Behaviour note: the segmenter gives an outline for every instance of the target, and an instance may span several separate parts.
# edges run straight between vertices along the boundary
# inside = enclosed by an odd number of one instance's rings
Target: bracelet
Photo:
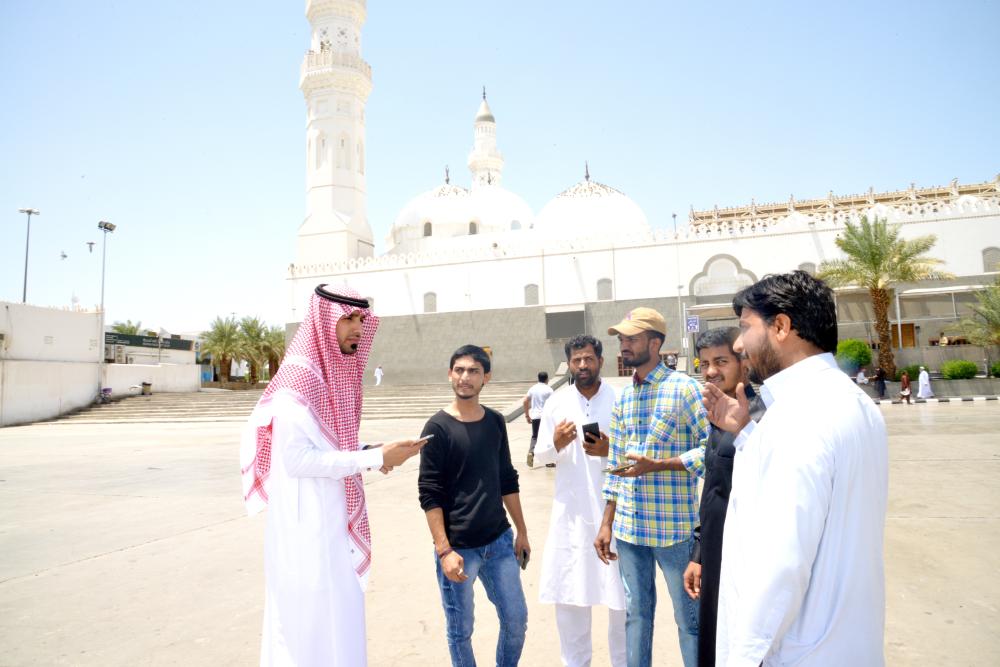
[[[454,552],[454,548],[448,547],[439,554],[438,555],[438,559],[440,560],[442,559],[449,554]]]

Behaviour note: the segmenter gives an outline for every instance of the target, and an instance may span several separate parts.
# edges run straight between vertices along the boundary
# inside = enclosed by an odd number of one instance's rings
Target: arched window
[[[351,167],[351,159],[349,150],[350,140],[348,135],[345,133],[340,136],[337,153],[337,168],[350,169]]]
[[[363,175],[365,172],[365,164],[364,145],[363,141],[359,141],[357,145],[357,152],[358,172]]]
[[[315,168],[319,169],[325,163],[327,152],[327,139],[325,134],[320,133],[316,139],[315,162]]]
[[[529,284],[524,286],[524,305],[529,306],[534,305],[538,305],[539,301],[539,289],[537,284]]]
[[[478,224],[474,221],[473,221],[469,223],[469,235],[474,235],[478,234]]]
[[[815,275],[816,271],[816,264],[812,262],[802,262],[798,267],[798,269],[807,273],[810,275]]]
[[[984,272],[993,272],[1000,271],[1000,248],[994,247],[989,247],[984,249],[982,253],[983,257],[983,268]]]
[[[437,310],[437,304],[436,293],[432,292],[428,292],[424,294],[424,313],[435,313]]]
[[[431,222],[425,222],[423,225],[423,237],[431,237],[433,231]]]
[[[756,277],[750,272],[743,268],[738,260],[730,255],[720,254],[712,257],[705,264],[703,271],[695,276],[690,283],[691,293],[697,297],[715,296],[735,294],[744,288],[756,282]]]
[[[513,220],[510,227],[512,231],[520,230],[522,227],[521,223],[517,220]]]
[[[597,300],[611,300],[613,297],[613,287],[612,280],[608,278],[603,278],[597,281]]]

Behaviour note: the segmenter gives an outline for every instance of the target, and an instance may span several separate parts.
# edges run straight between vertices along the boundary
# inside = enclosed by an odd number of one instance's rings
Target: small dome
[[[536,219],[536,229],[545,236],[565,239],[606,236],[630,236],[651,233],[646,216],[636,203],[621,192],[609,186],[590,180],[589,176],[582,181],[560,193],[542,208]]]
[[[495,119],[484,95],[483,99],[475,117],[475,122],[495,122]]]

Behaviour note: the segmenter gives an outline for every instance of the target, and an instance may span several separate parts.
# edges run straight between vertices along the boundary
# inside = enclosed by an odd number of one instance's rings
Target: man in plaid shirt
[[[611,416],[609,464],[617,472],[607,474],[602,493],[607,507],[594,545],[603,563],[618,560],[626,596],[626,638],[629,667],[645,667],[651,664],[653,623],[655,612],[655,565],[663,572],[671,599],[685,667],[697,666],[698,603],[684,593],[683,578],[692,546],[691,532],[698,514],[697,476],[703,472],[703,451],[699,447],[708,437],[709,425],[698,383],[687,375],[669,370],[660,360],[660,351],[667,330],[662,315],[651,308],[636,308],[607,332],[619,338],[623,363],[635,369],[632,384],[622,391]]]

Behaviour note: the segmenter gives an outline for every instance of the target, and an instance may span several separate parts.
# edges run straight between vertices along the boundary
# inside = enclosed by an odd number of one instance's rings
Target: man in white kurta
[[[918,392],[917,397],[924,399],[932,398],[934,395],[930,385],[929,374],[925,367],[921,366],[920,367],[918,378]]]
[[[625,617],[624,591],[618,568],[605,566],[598,558],[592,546],[604,513],[604,503],[601,493],[607,461],[607,433],[616,396],[614,389],[600,380],[601,342],[589,336],[577,336],[565,348],[575,383],[555,393],[544,406],[535,453],[538,463],[557,463],[550,529],[543,556],[540,580],[540,603],[555,604],[563,665],[567,667],[587,667],[592,663],[591,608],[599,604],[609,608],[609,651],[612,667],[626,666]],[[584,441],[583,425],[597,422],[603,438],[595,442]]]
[[[738,432],[732,487],[724,530],[716,661],[718,667],[836,666],[883,666],[885,596],[883,550],[888,476],[886,428],[878,407],[839,369],[832,353],[838,338],[833,292],[823,283],[801,271],[766,278],[736,295],[734,304],[742,330],[733,350],[746,354],[753,375],[765,380],[759,393],[769,409],[757,424],[748,418],[746,401],[726,397],[716,387],[705,386],[705,400],[712,422],[727,431]]]
[[[400,441],[369,449],[358,442],[364,368],[378,322],[363,299],[346,287],[333,291],[321,285],[312,297],[307,314],[295,336],[278,371],[252,413],[240,444],[244,498],[250,515],[268,506],[265,540],[265,604],[260,663],[266,665],[359,667],[366,664],[364,593],[371,562],[371,545],[361,472],[380,468],[385,472],[419,452],[422,442]]]

